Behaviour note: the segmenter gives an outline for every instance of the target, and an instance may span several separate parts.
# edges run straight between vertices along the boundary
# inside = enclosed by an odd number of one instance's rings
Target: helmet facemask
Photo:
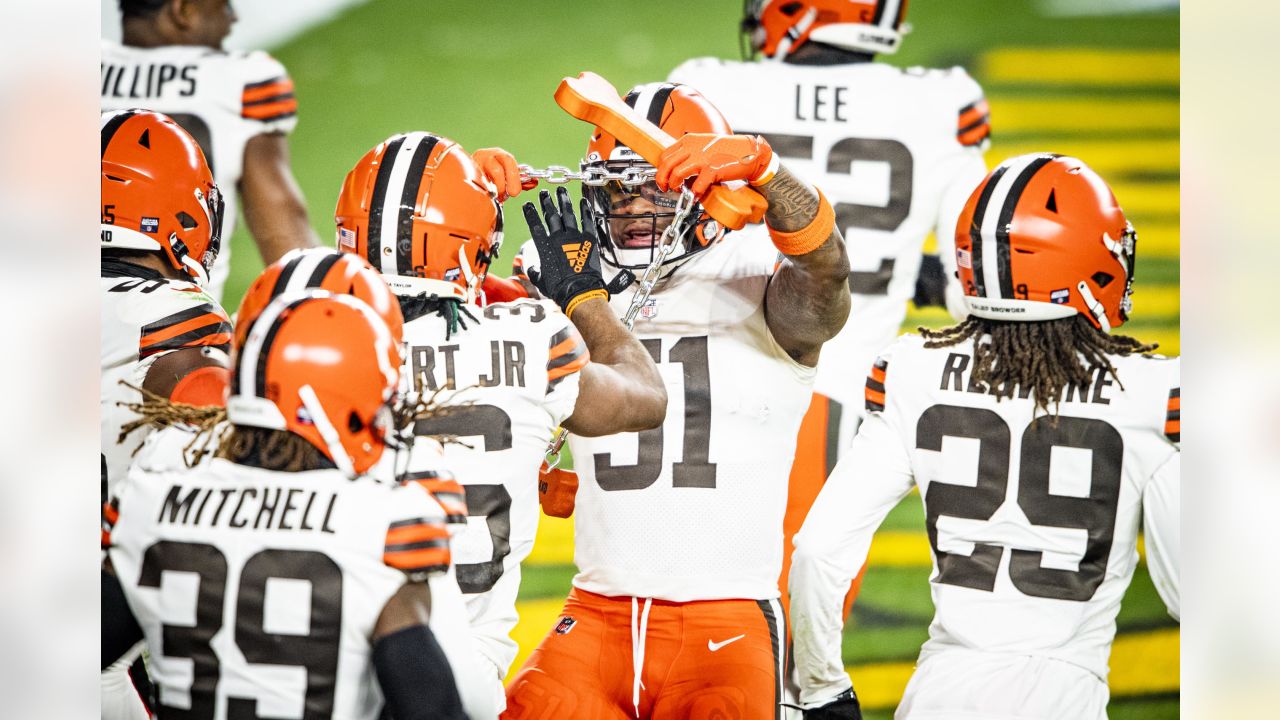
[[[658,253],[662,236],[675,219],[680,190],[661,191],[653,180],[637,185],[629,185],[613,179],[600,186],[584,185],[583,192],[601,241],[600,246],[603,261],[616,268],[642,272],[652,263]],[[695,254],[709,247],[720,234],[719,225],[705,215],[700,204],[695,204],[689,214],[689,218],[698,218],[684,229],[677,248],[662,264],[663,269],[673,269]],[[652,169],[648,163],[615,160],[602,163],[591,163],[587,166],[601,167],[612,175],[630,168]],[[702,242],[702,237],[711,237],[711,241]]]

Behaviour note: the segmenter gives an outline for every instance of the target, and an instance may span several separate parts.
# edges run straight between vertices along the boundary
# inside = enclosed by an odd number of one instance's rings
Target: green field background
[[[560,78],[586,70],[597,71],[622,91],[636,83],[660,80],[685,58],[708,55],[737,58],[737,0],[618,2],[443,2],[432,0],[373,0],[273,50],[295,79],[301,119],[291,141],[294,170],[309,202],[312,224],[326,242],[333,237],[332,212],[344,174],[365,151],[396,131],[429,130],[454,138],[467,148],[502,145],[525,163],[577,165],[591,129],[561,112],[551,97]],[[985,88],[992,105],[993,140],[988,164],[1021,152],[1047,150],[1079,155],[1106,176],[1139,233],[1134,320],[1125,330],[1179,354],[1179,217],[1178,16],[1174,14],[1089,18],[1045,18],[1031,0],[912,0],[907,19],[915,27],[892,64],[967,67]],[[919,499],[912,495],[890,516],[874,550],[864,589],[845,635],[845,657],[872,720],[889,717],[933,613],[928,587],[928,551]],[[1112,663],[1113,719],[1178,717],[1178,631],[1165,613],[1142,564],[1119,616],[1119,638]],[[521,590],[522,622],[516,633],[524,655],[549,627],[573,574],[570,524],[545,520]],[[231,310],[262,264],[242,229],[233,237],[233,273],[225,296]],[[508,202],[504,257],[493,267],[505,275],[513,253],[527,236],[516,202]],[[912,312],[906,325],[945,323],[938,311]]]

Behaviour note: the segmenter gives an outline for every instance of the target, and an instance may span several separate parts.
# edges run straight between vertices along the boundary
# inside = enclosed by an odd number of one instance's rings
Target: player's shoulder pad
[[[686,83],[689,76],[696,76],[706,71],[724,67],[727,62],[719,58],[711,57],[700,57],[687,60],[679,65],[670,72],[667,78],[668,82]]]
[[[945,90],[948,105],[956,111],[956,141],[967,147],[982,147],[984,150],[989,143],[991,132],[991,121],[989,104],[980,85],[961,67],[955,66],[943,72],[939,79]]]
[[[241,116],[246,119],[286,127],[296,117],[297,103],[294,93],[294,85],[283,64],[262,50],[236,54],[237,64],[242,82],[240,102]]]
[[[190,283],[171,282],[157,289],[139,324],[139,358],[145,358],[160,353],[188,347],[215,347],[225,352],[230,352],[232,324],[224,309],[211,297]]]
[[[417,483],[406,483],[394,486],[388,494],[389,512],[383,551],[383,564],[403,572],[411,582],[420,582],[435,574],[446,572],[452,561],[446,516],[440,504],[425,487]]]
[[[922,339],[915,335],[908,334],[900,337],[893,343],[878,354],[870,369],[866,381],[864,395],[865,409],[868,413],[885,411],[886,403],[887,383],[890,364],[895,355],[911,351],[916,346],[922,346]]]

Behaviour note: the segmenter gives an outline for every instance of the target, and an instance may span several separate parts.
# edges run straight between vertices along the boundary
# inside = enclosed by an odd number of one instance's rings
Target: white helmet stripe
[[[318,265],[323,261],[334,256],[325,253],[315,252],[300,252],[292,262],[293,267],[284,287],[275,289],[281,294],[296,292],[306,289],[309,285],[310,280]]]
[[[265,361],[266,341],[275,334],[281,315],[288,310],[310,299],[330,295],[326,291],[315,290],[303,295],[282,295],[271,302],[253,322],[237,360],[238,387],[237,394],[250,397],[263,396],[258,382],[259,366]]]
[[[391,163],[389,177],[382,199],[382,219],[379,238],[381,251],[378,260],[381,273],[388,275],[399,275],[401,270],[410,272],[411,268],[398,268],[396,248],[397,244],[398,220],[402,197],[412,159],[418,147],[428,136],[426,132],[414,132],[405,134],[393,157],[384,157],[382,161]],[[388,148],[389,154],[393,148]]]
[[[1041,155],[1024,155],[1007,161],[1001,166],[1006,169],[996,182],[979,226],[981,242],[981,266],[973,270],[982,273],[986,297],[1002,298],[1000,278],[1000,257],[997,234],[1002,210],[1011,190],[1024,170]]]
[[[889,30],[894,30],[900,13],[902,0],[881,0],[882,5],[881,12],[881,17],[878,26]]]

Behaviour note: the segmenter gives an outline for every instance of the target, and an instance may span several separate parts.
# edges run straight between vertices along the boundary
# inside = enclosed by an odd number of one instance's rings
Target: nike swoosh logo
[[[745,637],[745,633],[740,635],[736,636],[720,642],[714,642],[709,639],[707,646],[710,652],[715,652],[731,643],[732,643]]]

